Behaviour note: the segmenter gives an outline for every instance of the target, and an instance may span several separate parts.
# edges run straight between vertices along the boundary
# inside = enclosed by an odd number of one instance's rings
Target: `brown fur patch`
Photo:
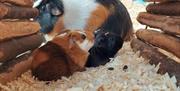
[[[60,79],[62,76],[70,76],[71,74],[71,72],[69,71],[67,63],[63,61],[65,59],[61,60],[60,60],[56,58],[49,60],[48,61],[43,63],[36,68],[32,71],[33,75],[39,79],[39,80],[43,80],[47,81],[56,80]]]
[[[88,52],[83,51],[76,43],[77,39],[76,41],[77,37],[81,35],[75,36],[74,35],[75,33],[76,35],[78,34],[74,32],[70,32],[63,36],[56,36],[53,40],[49,42],[45,45],[35,51],[33,55],[34,58],[32,64],[32,69],[33,75],[35,75],[40,80],[55,80],[59,79],[63,76],[69,76],[73,73],[77,71],[82,71],[84,70],[84,66],[87,60],[88,54]],[[74,42],[71,43],[70,41],[73,38],[75,38],[76,38],[75,40],[73,39],[73,40]],[[72,35],[73,33],[73,36]],[[69,47],[70,46],[72,47]]]
[[[37,54],[34,58],[35,58],[32,63],[37,65],[35,66],[34,66],[32,71],[33,75],[35,75],[40,80],[56,80],[60,78],[62,76],[69,76],[71,74],[71,70],[70,72],[68,62],[72,62],[72,59],[67,55],[63,49],[54,43],[50,42],[49,41],[46,45],[40,48],[39,49],[38,53]],[[42,54],[46,54],[44,55],[42,57]],[[39,63],[38,66],[37,63],[38,63]],[[45,60],[44,58],[45,56]]]
[[[53,29],[48,35],[48,36],[53,37],[53,38],[57,35],[64,29],[64,25],[63,16],[61,17],[59,17]]]
[[[38,49],[34,51],[32,55],[33,56],[32,69],[36,68],[38,66],[44,62],[46,62],[49,58],[48,54],[42,50],[40,49]]]
[[[98,5],[100,6],[96,6],[98,7],[94,10],[89,18],[85,28],[85,31],[87,35],[87,38],[92,41],[93,39],[94,41],[94,36],[93,32],[99,27],[103,24],[108,17],[110,12],[109,11],[109,10],[102,5]]]

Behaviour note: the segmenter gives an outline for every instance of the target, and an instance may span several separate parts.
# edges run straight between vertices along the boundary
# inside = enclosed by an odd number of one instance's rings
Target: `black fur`
[[[110,61],[109,58],[113,58],[114,56],[117,52],[122,46],[123,44],[123,39],[120,37],[121,36],[113,33],[110,33],[102,31],[98,31],[96,36],[95,39],[95,43],[93,47],[89,50],[90,54],[88,58],[88,60],[86,66],[89,67],[95,67],[101,65],[103,65]]]
[[[109,57],[110,58],[114,57],[114,56],[122,46],[124,42],[124,39],[128,32],[132,31],[132,23],[128,12],[124,5],[118,0],[97,0],[98,3],[100,3],[105,6],[110,10],[111,14],[105,22],[98,30],[99,30],[95,35],[95,43],[91,49],[89,50],[90,54],[88,58],[88,60],[86,66],[89,67],[95,67],[101,65],[103,65],[110,61]],[[109,35],[106,35],[107,34]]]
[[[98,3],[100,3],[106,7],[110,10],[111,14],[105,22],[99,29],[105,31],[110,32],[114,32],[112,33],[118,34],[124,39],[127,34],[132,28],[132,22],[129,14],[125,6],[118,0],[97,0]]]
[[[64,14],[64,7],[61,0],[43,0],[43,2],[38,6],[36,7],[39,9],[40,13],[40,15],[35,19],[40,23],[41,27],[41,32],[46,33],[47,33],[51,32],[56,22],[59,17],[60,16]],[[51,12],[56,10],[57,10],[61,13],[58,15],[53,14],[53,12]]]

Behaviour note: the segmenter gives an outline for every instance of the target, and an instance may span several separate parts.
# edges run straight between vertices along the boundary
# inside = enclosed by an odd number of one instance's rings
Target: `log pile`
[[[35,0],[0,0],[0,82],[1,84],[5,84],[10,81],[21,75],[22,73],[27,71],[31,66],[31,62],[30,57],[31,51],[40,46],[44,39],[43,38],[42,34],[39,33],[40,27],[39,23],[36,22],[31,19],[35,17],[37,17],[39,12],[38,9],[32,8],[33,2]]]
[[[168,72],[170,76],[176,76],[177,81],[177,85],[180,86],[180,1],[178,0],[144,0],[150,3],[147,5],[146,10],[148,12],[140,12],[137,18],[138,21],[142,24],[147,26],[146,29],[139,29],[136,33],[137,39],[133,39],[131,43],[131,46],[135,52],[140,50],[140,54],[143,58],[151,60],[148,62],[151,64],[159,65],[160,69],[159,67],[158,73],[163,74],[167,73]],[[162,51],[159,50],[164,50],[175,56],[176,56],[176,60],[175,60],[162,52]],[[147,28],[150,27],[149,29]]]

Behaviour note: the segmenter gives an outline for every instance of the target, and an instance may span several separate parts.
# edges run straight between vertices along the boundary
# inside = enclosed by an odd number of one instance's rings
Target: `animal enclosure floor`
[[[130,43],[125,43],[122,49],[117,53],[116,57],[112,59],[112,61],[108,63],[104,66],[102,66],[95,68],[87,68],[87,70],[83,72],[78,72],[74,74],[70,77],[69,78],[63,77],[62,78],[62,79],[55,82],[41,82],[36,80],[31,76],[31,72],[27,72],[21,76],[21,77],[16,80],[9,83],[5,86],[6,85],[0,85],[0,88],[3,88],[2,91],[180,91],[180,88],[177,88],[175,84],[176,80],[174,77],[170,78],[169,78],[168,74],[162,76],[156,73],[158,67],[152,66],[148,64],[148,60],[142,59],[144,58],[139,57],[139,53],[134,53],[130,47]],[[144,11],[145,6],[143,5],[142,5],[133,4],[128,6],[128,9],[131,15],[131,16],[133,23],[135,29],[144,28],[144,26],[140,25],[136,20],[137,15],[139,11]],[[129,3],[124,2],[125,5]]]
[[[174,78],[169,78],[168,74],[162,76],[158,74],[156,74],[158,67],[152,66],[148,64],[148,60],[146,60],[140,57],[138,53],[134,53],[130,47],[130,43],[125,43],[123,48],[118,52],[117,56],[104,66],[102,66],[95,68],[87,68],[87,70],[83,72],[78,72],[74,74],[70,77],[68,78],[64,77],[56,82],[41,82],[33,79],[30,72],[24,73],[21,77],[5,86],[0,85],[1,88],[5,89],[1,91],[180,91],[180,89],[175,86],[176,79],[173,77]]]

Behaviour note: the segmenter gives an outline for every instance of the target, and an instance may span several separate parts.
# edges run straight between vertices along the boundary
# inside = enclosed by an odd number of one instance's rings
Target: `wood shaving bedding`
[[[43,82],[35,80],[31,75],[30,71],[24,74],[19,78],[16,80],[12,82],[7,84],[6,86],[0,85],[0,88],[3,88],[2,91],[180,91],[180,88],[177,87],[175,83],[176,83],[176,78],[174,77],[170,78],[168,74],[166,74],[162,76],[161,75],[156,73],[158,69],[159,68],[149,64],[148,61],[140,57],[139,58],[139,53],[134,53],[130,47],[130,43],[125,43],[123,47],[112,61],[108,63],[104,66],[102,66],[95,68],[87,68],[87,70],[83,72],[77,72],[70,77],[69,78],[63,77],[62,78],[62,79],[55,82]]]

